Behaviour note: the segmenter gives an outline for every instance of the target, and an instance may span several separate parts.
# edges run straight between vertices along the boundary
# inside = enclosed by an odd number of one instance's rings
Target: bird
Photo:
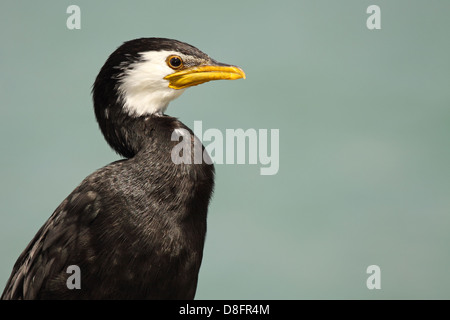
[[[179,299],[194,300],[202,260],[206,234],[208,208],[213,194],[215,174],[214,165],[208,161],[175,163],[171,157],[172,151],[181,138],[173,140],[174,132],[190,133],[189,144],[193,146],[197,138],[189,128],[179,120],[165,113],[169,103],[190,87],[214,80],[233,80],[245,78],[244,70],[236,66],[218,62],[194,46],[174,39],[148,37],[126,41],[110,54],[97,76],[92,87],[92,97],[95,116],[102,134],[109,145],[122,158],[97,170],[88,176],[67,196],[43,225],[16,261],[1,297],[2,300],[83,299],[155,299],[160,300]],[[70,265],[79,268],[79,287],[69,286]]]

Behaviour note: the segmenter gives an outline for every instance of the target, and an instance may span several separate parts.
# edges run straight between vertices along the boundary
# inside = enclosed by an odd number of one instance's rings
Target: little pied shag
[[[212,80],[245,78],[244,72],[238,67],[219,63],[191,45],[174,40],[161,38],[142,38],[126,42],[110,55],[93,84],[93,98],[95,113],[100,128],[107,141],[115,151],[126,158],[112,163],[91,174],[64,200],[35,236],[16,262],[1,298],[6,299],[194,299],[205,239],[207,211],[214,184],[214,166],[206,163],[198,164],[175,164],[171,158],[171,150],[180,141],[172,141],[172,133],[178,129],[186,129],[194,137],[193,132],[177,119],[164,114],[169,102],[179,96],[186,88]],[[67,269],[71,264],[79,267],[81,278],[81,289],[69,289],[67,285],[68,274]]]

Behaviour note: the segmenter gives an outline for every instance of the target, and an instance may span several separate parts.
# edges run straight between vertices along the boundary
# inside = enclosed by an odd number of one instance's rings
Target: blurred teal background
[[[203,120],[203,128],[280,129],[280,169],[276,176],[260,176],[259,165],[216,165],[217,176],[215,193],[209,213],[207,241],[195,299],[450,299],[450,26],[448,1],[361,1],[129,1],[125,3],[98,1],[7,1],[0,4],[0,149],[0,286],[2,290],[19,255],[60,202],[88,175],[98,168],[118,159],[105,142],[95,121],[90,93],[95,76],[110,53],[123,42],[134,38],[156,36],[174,38],[196,46],[217,60],[241,66],[247,74],[247,80],[210,83],[190,89],[170,105],[167,112],[192,127],[195,120]],[[368,30],[366,8],[373,3],[381,7],[381,30]],[[81,30],[66,29],[67,7],[72,4],[81,7]],[[366,268],[373,263],[381,268],[381,290],[368,290]]]

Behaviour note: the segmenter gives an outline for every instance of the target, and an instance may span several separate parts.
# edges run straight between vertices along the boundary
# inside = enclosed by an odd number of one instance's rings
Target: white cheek
[[[178,97],[183,93],[185,89],[177,90],[168,87],[169,83],[164,77],[174,72],[166,63],[166,58],[173,54],[179,55],[179,53],[167,51],[160,51],[158,52],[147,52],[142,54],[143,61],[137,63],[125,73],[118,88],[121,95],[124,100],[124,108],[128,114],[135,116],[141,116],[147,114],[162,114],[166,109],[170,101]]]

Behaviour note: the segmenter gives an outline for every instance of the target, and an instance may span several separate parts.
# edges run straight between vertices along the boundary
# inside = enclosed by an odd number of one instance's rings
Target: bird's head
[[[214,80],[230,80],[245,78],[245,73],[238,67],[217,62],[198,49],[188,44],[176,40],[161,38],[142,38],[126,42],[114,51],[109,57],[101,69],[93,86],[93,96],[95,113],[101,129],[110,145],[119,153],[128,157],[134,153],[127,150],[126,134],[120,134],[121,125],[131,119],[143,116],[164,114],[169,102],[178,97],[184,92],[186,88]]]
[[[217,62],[198,49],[188,44],[176,40],[160,38],[142,38],[126,42],[110,55],[100,72],[94,84],[93,91],[95,107],[107,114],[112,106],[105,102],[110,100],[105,95],[113,96],[119,106],[130,116],[139,116],[151,114],[163,114],[170,101],[181,95],[186,88],[214,80],[232,80],[246,77],[244,72],[238,67]]]

